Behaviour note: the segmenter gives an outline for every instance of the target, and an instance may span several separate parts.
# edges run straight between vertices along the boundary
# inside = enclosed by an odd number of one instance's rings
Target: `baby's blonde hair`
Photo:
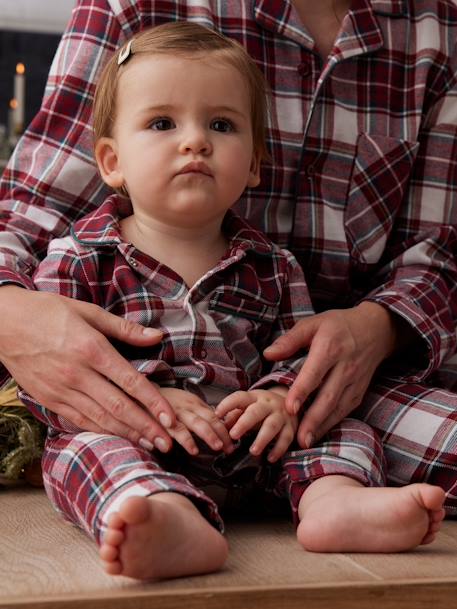
[[[121,73],[128,68],[130,57],[141,54],[164,54],[181,55],[189,59],[196,54],[206,57],[210,53],[214,53],[218,59],[235,67],[246,81],[250,96],[250,110],[254,150],[261,159],[269,157],[266,147],[265,134],[267,115],[267,87],[265,79],[253,60],[239,43],[213,30],[192,22],[171,22],[145,30],[136,35],[111,58],[103,71],[96,90],[93,111],[94,138],[96,143],[101,137],[111,137],[116,114],[116,96],[118,81]],[[119,59],[124,54],[128,56],[119,64]],[[130,43],[129,53],[127,47]]]

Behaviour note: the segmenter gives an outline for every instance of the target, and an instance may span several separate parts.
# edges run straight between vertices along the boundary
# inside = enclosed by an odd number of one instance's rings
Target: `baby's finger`
[[[180,421],[177,421],[176,425],[170,431],[170,436],[179,444],[191,455],[197,455],[199,451],[197,446],[191,434],[184,424]]]
[[[288,449],[294,437],[294,429],[290,426],[284,426],[277,438],[275,445],[269,453],[267,458],[269,462],[273,463],[280,459]]]
[[[265,409],[261,404],[257,403],[255,404],[251,404],[239,418],[235,425],[230,430],[230,437],[236,440],[242,437],[247,432],[253,428],[260,425],[270,411]]]
[[[226,415],[233,410],[238,409],[244,409],[248,407],[253,401],[253,396],[249,392],[243,391],[238,391],[231,394],[222,400],[218,405],[215,410],[215,414],[220,418],[222,418]]]
[[[277,413],[272,413],[264,420],[250,449],[251,454],[256,455],[260,455],[271,440],[276,437],[284,425],[284,421],[281,415]]]
[[[230,412],[224,417],[223,422],[227,430],[230,430],[238,420],[243,413],[245,411],[241,409],[235,409]]]
[[[184,424],[188,430],[192,432],[207,444],[211,448],[216,451],[221,451],[224,447],[224,442],[210,423],[201,416],[191,411],[184,411],[178,415],[180,419]],[[220,421],[220,422],[228,437],[228,432]],[[229,437],[227,441],[231,442]]]
[[[231,453],[234,449],[233,442],[229,434],[229,432],[225,422],[218,418],[213,412],[209,412],[211,413],[205,417],[206,420],[222,442],[222,450],[227,453]]]

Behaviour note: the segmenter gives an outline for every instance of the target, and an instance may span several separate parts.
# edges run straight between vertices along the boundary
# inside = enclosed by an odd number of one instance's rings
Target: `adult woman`
[[[455,154],[457,114],[455,78],[456,8],[449,0],[427,0],[419,5],[409,0],[338,0],[313,3],[308,0],[281,3],[268,1],[215,3],[209,1],[165,2],[114,0],[80,0],[55,59],[42,108],[19,146],[2,183],[2,282],[30,287],[30,270],[44,253],[49,238],[67,232],[71,222],[103,200],[105,194],[96,175],[91,150],[88,109],[94,82],[111,53],[133,32],[151,24],[190,18],[240,40],[262,68],[273,90],[270,135],[272,165],[264,167],[261,187],[240,201],[239,211],[276,241],[291,248],[306,270],[314,304],[320,314],[301,324],[266,356],[274,358],[311,345],[308,359],[289,397],[289,407],[297,409],[306,399],[309,407],[300,426],[299,442],[307,447],[358,405],[357,414],[379,430],[386,451],[389,483],[402,484],[421,480],[441,485],[447,490],[447,513],[457,512],[454,488],[456,394],[432,387],[431,376],[455,350],[457,268],[455,261]],[[11,285],[0,288],[0,309],[4,323],[0,336],[0,359],[31,395],[85,429],[107,429],[136,441],[143,436],[155,442],[160,434],[166,450],[170,440],[157,424],[149,426],[144,412],[137,409],[134,421],[128,425],[133,399],[147,404],[166,415],[166,405],[157,403],[154,396],[102,341],[104,335],[121,339],[142,342],[139,330],[115,327],[112,318],[80,303],[64,302]],[[34,327],[23,324],[33,316]]]

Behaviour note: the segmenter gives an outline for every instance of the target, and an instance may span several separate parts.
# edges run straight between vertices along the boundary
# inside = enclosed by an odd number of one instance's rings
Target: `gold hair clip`
[[[119,54],[117,62],[118,66],[119,66],[123,63],[129,58],[132,53],[131,48],[133,40],[130,40],[126,46],[126,47],[122,48]]]

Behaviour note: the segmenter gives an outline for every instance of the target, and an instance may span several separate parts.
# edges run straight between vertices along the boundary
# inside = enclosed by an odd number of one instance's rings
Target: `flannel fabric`
[[[307,451],[301,450],[288,452],[277,467],[261,463],[251,463],[244,447],[240,447],[248,461],[238,468],[240,475],[237,480],[225,472],[233,457],[220,455],[214,461],[214,465],[203,475],[191,465],[196,458],[188,455],[184,460],[180,452],[175,456],[150,453],[122,438],[86,432],[77,434],[50,432],[43,458],[43,477],[46,490],[51,501],[63,517],[82,528],[100,544],[110,516],[130,496],[148,496],[162,492],[176,492],[189,498],[215,527],[223,532],[224,526],[218,507],[227,508],[226,495],[216,503],[211,496],[217,486],[227,487],[236,498],[235,510],[268,510],[269,503],[277,509],[277,501],[289,500],[295,524],[298,524],[298,503],[307,485],[321,476],[336,474],[348,476],[367,486],[382,486],[385,482],[382,446],[370,427],[354,419],[345,419],[330,432],[322,445]]]
[[[291,254],[275,245],[230,210],[224,219],[223,229],[230,246],[220,262],[191,288],[172,270],[123,241],[119,229],[119,220],[132,212],[130,202],[113,194],[101,207],[76,223],[71,235],[51,242],[48,255],[39,266],[34,277],[36,288],[94,303],[115,314],[163,330],[164,337],[160,345],[142,350],[135,347],[123,353],[135,367],[161,386],[174,386],[196,393],[211,406],[235,390],[265,387],[273,383],[287,385],[292,383],[303,362],[303,357],[273,364],[262,361],[260,349],[303,317],[313,313],[301,268]],[[223,524],[215,503],[204,490],[213,491],[225,507],[232,505],[237,509],[251,503],[257,505],[268,492],[290,498],[295,523],[300,496],[312,479],[331,474],[347,475],[368,486],[379,486],[385,482],[382,446],[373,431],[363,423],[348,419],[332,431],[327,441],[315,449],[291,451],[283,460],[282,467],[269,465],[264,456],[252,457],[249,452],[250,437],[240,441],[236,451],[230,455],[215,455],[203,447],[200,455],[192,457],[177,447],[175,457],[153,455],[121,438],[91,433],[75,433],[73,426],[39,404],[22,390],[20,397],[35,415],[50,426],[43,461],[43,472],[47,492],[57,509],[100,541],[109,516],[129,496],[174,491],[189,497],[209,520],[223,531]]]
[[[220,3],[213,0],[79,0],[52,67],[41,110],[22,139],[0,185],[0,283],[12,282],[32,288],[31,274],[52,238],[66,235],[74,221],[100,205],[107,195],[93,162],[90,117],[95,84],[106,61],[126,39],[140,29],[171,20],[190,19],[216,29],[240,41],[257,62],[272,87],[268,142],[273,163],[263,167],[261,187],[247,191],[238,204],[238,212],[278,243],[289,248],[305,268],[312,301],[317,310],[350,306],[363,299],[374,300],[404,318],[421,339],[396,367],[396,383],[378,381],[368,390],[360,415],[380,431],[388,456],[388,481],[413,479],[440,483],[449,493],[448,513],[457,513],[457,498],[454,491],[457,433],[453,413],[457,411],[457,395],[426,386],[425,378],[450,388],[456,377],[455,364],[448,363],[456,344],[457,272],[456,241],[457,127],[456,72],[457,7],[449,0],[354,0],[325,66],[289,0],[229,0]],[[434,424],[433,450],[429,450],[427,426],[432,416]]]
[[[3,178],[0,191],[0,282],[16,282],[31,288],[31,271],[45,254],[50,238],[66,235],[73,221],[102,203],[106,195],[93,162],[90,117],[95,84],[106,61],[125,40],[140,29],[171,20],[187,19],[202,23],[240,41],[257,62],[272,88],[271,116],[268,140],[273,163],[263,167],[261,187],[246,192],[239,204],[238,212],[275,241],[291,250],[308,273],[308,283],[315,310],[350,306],[365,298],[380,303],[407,320],[422,339],[422,347],[401,370],[406,379],[420,381],[455,351],[457,300],[456,232],[457,136],[456,54],[457,8],[450,0],[354,0],[329,58],[324,65],[290,1],[261,0],[216,2],[212,0],[79,0],[53,63],[42,108],[23,138]]]
[[[302,270],[291,254],[275,245],[230,210],[224,218],[223,230],[229,242],[229,248],[219,263],[192,287],[187,287],[182,278],[169,268],[122,240],[119,227],[120,219],[132,213],[130,201],[113,194],[102,206],[76,223],[70,236],[51,242],[48,255],[37,269],[33,279],[38,289],[93,303],[116,315],[163,331],[163,339],[158,346],[142,348],[119,344],[118,349],[142,373],[161,386],[171,386],[193,392],[210,405],[217,405],[219,401],[234,391],[266,387],[273,384],[291,385],[303,363],[303,356],[272,364],[261,357],[262,349],[301,319],[313,313]],[[42,408],[22,391],[21,397],[42,420],[53,427],[61,428],[58,417]]]
[[[119,220],[132,212],[130,202],[114,194],[96,210],[76,223],[70,236],[51,242],[48,255],[39,266],[34,277],[36,288],[94,303],[115,314],[163,330],[164,336],[160,346],[130,349],[131,363],[159,385],[177,387],[196,393],[209,404],[216,405],[221,398],[236,390],[265,387],[273,383],[290,385],[304,361],[302,357],[271,365],[261,360],[261,349],[303,317],[313,313],[301,267],[290,253],[276,246],[229,210],[222,225],[230,246],[219,264],[189,289],[175,272],[121,239]],[[288,452],[281,465],[270,466],[264,456],[252,457],[249,452],[250,438],[242,439],[232,455],[214,455],[202,446],[200,455],[193,458],[177,446],[171,456],[153,455],[122,438],[90,433],[74,433],[73,427],[21,391],[21,398],[35,415],[50,426],[43,459],[43,472],[47,492],[57,509],[100,541],[111,513],[128,497],[174,491],[189,497],[209,520],[223,531],[223,523],[211,494],[224,507],[239,509],[268,500],[268,493],[289,498],[295,523],[300,498],[305,488],[313,479],[332,474],[347,475],[368,486],[379,486],[385,482],[382,446],[373,431],[363,423],[348,419],[332,431],[327,441],[315,449]]]
[[[404,384],[388,379],[377,379],[372,385],[361,406],[350,415],[368,423],[376,432],[382,441],[387,466],[386,475],[389,486],[398,486],[418,482],[425,482],[442,487],[447,492],[444,506],[448,516],[457,517],[457,401],[455,393],[428,385],[413,383]]]

